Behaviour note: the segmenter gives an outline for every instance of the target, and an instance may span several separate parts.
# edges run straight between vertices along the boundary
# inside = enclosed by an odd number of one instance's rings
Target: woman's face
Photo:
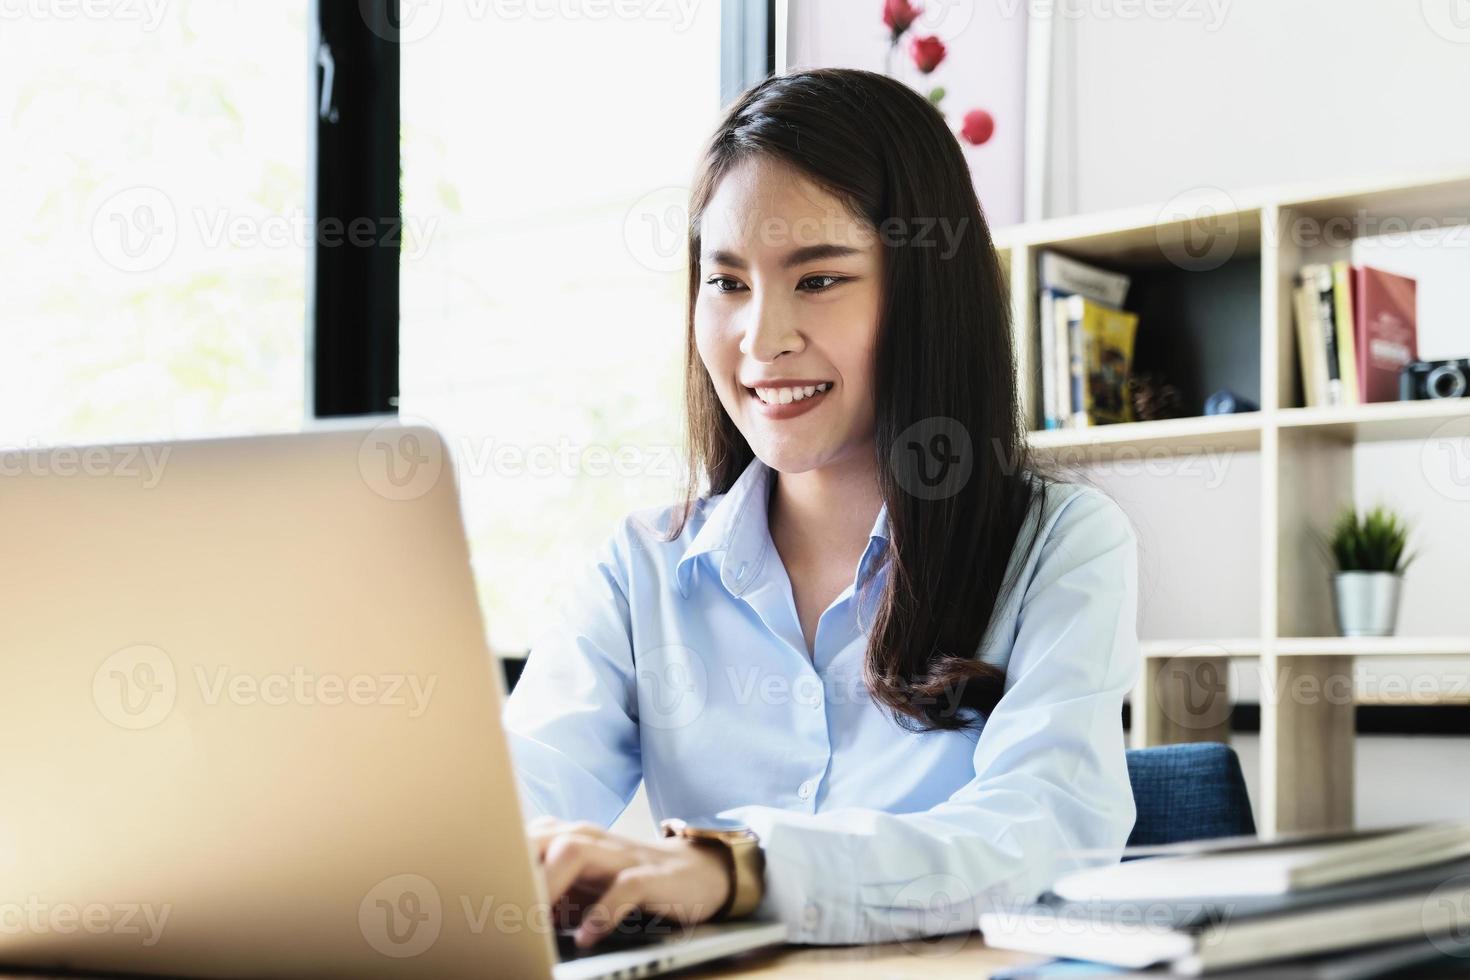
[[[699,286],[694,310],[696,345],[723,405],[759,459],[781,473],[799,473],[861,458],[871,459],[874,432],[873,361],[882,307],[882,251],[876,232],[847,213],[840,200],[785,163],[754,156],[723,178],[703,215]]]

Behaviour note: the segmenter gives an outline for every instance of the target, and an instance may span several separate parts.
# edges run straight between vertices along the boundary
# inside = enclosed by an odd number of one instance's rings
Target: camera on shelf
[[[1413,361],[1403,368],[1400,377],[1400,400],[1452,399],[1470,395],[1470,357],[1436,361]]]

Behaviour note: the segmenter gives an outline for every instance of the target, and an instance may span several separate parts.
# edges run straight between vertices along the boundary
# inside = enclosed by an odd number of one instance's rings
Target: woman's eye
[[[716,287],[717,292],[724,293],[735,291],[742,287],[738,281],[725,276],[712,276],[706,283]]]
[[[827,275],[817,275],[808,277],[802,280],[799,286],[807,291],[823,291],[842,281],[842,277]],[[816,284],[810,286],[807,284]]]

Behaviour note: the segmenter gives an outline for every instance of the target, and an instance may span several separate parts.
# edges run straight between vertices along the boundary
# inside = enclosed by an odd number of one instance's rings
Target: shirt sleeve
[[[1063,502],[1022,595],[1004,693],[975,744],[973,780],[929,811],[899,814],[853,806],[809,815],[763,805],[738,806],[720,814],[743,821],[759,835],[766,855],[765,894],[755,916],[786,923],[789,942],[827,944],[893,941],[974,929],[980,913],[994,906],[1032,900],[1061,875],[1087,865],[1117,861],[1133,826],[1135,810],[1126,764],[1120,708],[1138,673],[1136,536],[1116,503],[1088,489]]]
[[[625,566],[620,560],[619,535],[603,545],[596,561],[582,571],[563,605],[554,627],[535,642],[522,674],[502,711],[525,819],[545,814],[569,820],[585,820],[609,827],[629,804],[642,778],[637,712],[637,697]]]

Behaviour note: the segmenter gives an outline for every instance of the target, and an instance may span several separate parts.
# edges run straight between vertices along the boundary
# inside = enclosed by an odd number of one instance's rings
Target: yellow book
[[[1342,404],[1358,404],[1361,400],[1357,373],[1355,345],[1355,323],[1352,296],[1350,262],[1343,260],[1332,262],[1334,314],[1340,377],[1343,390]]]
[[[1081,303],[1081,335],[1083,339],[1083,410],[1092,425],[1134,421],[1134,414],[1128,383],[1130,376],[1138,319],[1137,315],[1084,299]]]

